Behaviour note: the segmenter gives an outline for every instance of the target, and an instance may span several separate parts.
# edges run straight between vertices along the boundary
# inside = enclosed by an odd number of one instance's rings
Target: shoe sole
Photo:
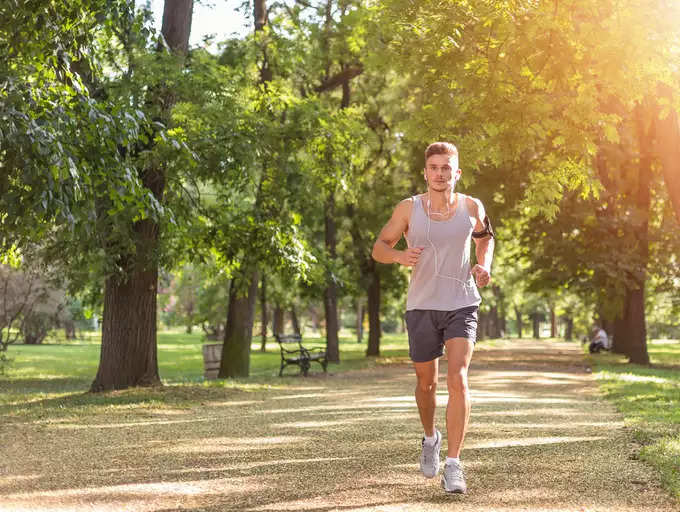
[[[445,493],[450,494],[465,494],[467,493],[467,489],[463,489],[447,490],[444,482],[442,479],[441,484],[442,488],[443,488]]]
[[[430,476],[421,471],[421,473],[425,478],[430,479],[436,478],[439,471],[438,471],[434,474]]]

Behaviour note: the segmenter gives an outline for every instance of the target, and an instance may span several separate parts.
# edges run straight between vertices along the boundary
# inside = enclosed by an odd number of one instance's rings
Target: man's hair
[[[434,155],[446,155],[451,156],[458,155],[458,151],[456,147],[452,144],[447,142],[434,142],[427,147],[425,151],[425,162],[430,157]]]

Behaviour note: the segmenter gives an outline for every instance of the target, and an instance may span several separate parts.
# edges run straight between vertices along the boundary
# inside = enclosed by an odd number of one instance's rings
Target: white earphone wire
[[[429,190],[428,189],[427,209],[425,212],[428,222],[426,234],[426,238],[433,250],[434,256],[434,260],[435,276],[456,281],[462,284],[464,288],[473,288],[474,284],[470,280],[471,274],[469,274],[467,282],[456,277],[443,274],[439,272],[440,268],[439,264],[438,251],[436,246],[432,241],[430,236],[431,222],[432,221],[431,216],[432,214]],[[450,215],[450,210],[448,202],[446,214],[435,212],[436,215],[445,216]],[[457,204],[461,197],[457,196],[456,200]]]

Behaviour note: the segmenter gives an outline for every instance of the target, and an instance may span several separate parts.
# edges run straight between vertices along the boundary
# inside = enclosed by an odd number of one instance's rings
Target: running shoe
[[[426,445],[424,436],[421,443],[422,447],[420,458],[420,467],[421,471],[426,478],[433,478],[438,474],[440,462],[439,458],[442,438],[441,433],[437,430],[435,430],[436,438],[434,445]]]
[[[456,493],[465,494],[467,490],[465,479],[462,467],[460,463],[447,463],[446,462],[441,480],[441,484],[446,493]]]

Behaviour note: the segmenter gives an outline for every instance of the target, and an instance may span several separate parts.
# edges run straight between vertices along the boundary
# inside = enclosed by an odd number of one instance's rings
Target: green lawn
[[[98,368],[100,337],[99,333],[85,333],[84,338],[75,341],[55,340],[39,345],[10,345],[7,356],[12,360],[4,375],[0,375],[0,416],[4,413],[29,417],[62,416],[69,407],[73,413],[104,405],[123,406],[129,403],[147,403],[156,405],[160,402],[176,405],[201,397],[197,386],[238,388],[243,390],[279,387],[293,385],[298,379],[299,369],[293,365],[284,369],[284,378],[279,378],[280,349],[272,337],[264,353],[260,351],[260,338],[255,338],[252,347],[250,378],[207,381],[203,378],[202,333],[188,334],[181,332],[161,332],[158,336],[159,371],[163,382],[175,391],[142,388],[113,393],[100,397],[86,393]],[[407,355],[407,342],[404,334],[386,334],[381,338],[381,358],[365,358],[366,340],[360,344],[348,335],[340,338],[341,363],[329,365],[328,371],[333,373],[373,366],[396,358],[405,359]],[[323,346],[321,337],[303,337],[305,346]],[[321,365],[314,363],[310,372],[312,376],[322,373]],[[182,384],[194,385],[180,390]]]
[[[635,440],[640,444],[639,457],[655,466],[661,473],[664,485],[680,500],[680,340],[656,340],[647,345],[652,365],[649,367],[627,364],[625,357],[608,353],[587,356],[595,374],[606,397],[614,402],[625,418],[626,425],[633,430]]]

